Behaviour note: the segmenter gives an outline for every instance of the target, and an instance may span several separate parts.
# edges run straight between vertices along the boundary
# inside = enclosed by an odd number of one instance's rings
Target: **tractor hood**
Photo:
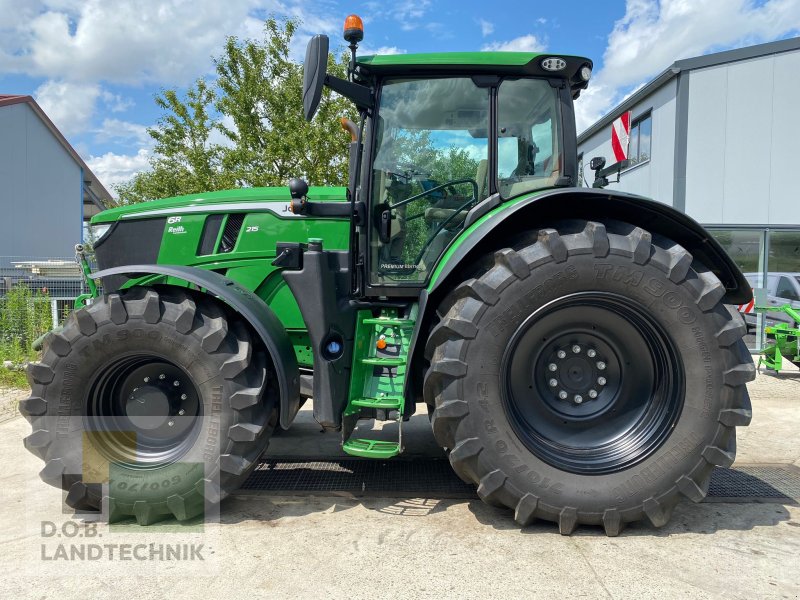
[[[188,211],[209,213],[247,210],[246,203],[281,202],[289,203],[291,199],[288,187],[261,187],[259,188],[246,188],[209,192],[162,199],[112,208],[98,214],[91,219],[91,224],[96,225],[115,222],[119,220],[146,218],[165,215],[172,211],[186,212]],[[309,187],[308,197],[309,201],[327,202],[339,202],[346,201],[347,191],[345,187]],[[253,210],[259,210],[254,205]]]

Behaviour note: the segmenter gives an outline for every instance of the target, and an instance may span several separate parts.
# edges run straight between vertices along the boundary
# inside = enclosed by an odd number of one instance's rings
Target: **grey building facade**
[[[609,165],[615,161],[611,143],[611,123],[624,112],[631,111],[629,158],[633,164],[621,172],[618,183],[613,176],[609,188],[640,194],[671,205],[705,225],[748,275],[755,290],[762,289],[768,273],[796,274],[800,282],[800,206],[793,148],[800,136],[800,37],[677,61],[578,136],[578,147],[586,185],[591,185],[595,175],[587,168],[591,157],[605,156]],[[759,325],[750,342],[753,350],[761,346],[763,318],[751,318]],[[767,298],[771,303],[800,302],[799,297]]]
[[[0,208],[3,212],[0,221],[0,259],[8,263],[7,257],[64,257],[74,255],[74,245],[82,239],[84,222],[101,210],[112,197],[31,96],[0,95]]]

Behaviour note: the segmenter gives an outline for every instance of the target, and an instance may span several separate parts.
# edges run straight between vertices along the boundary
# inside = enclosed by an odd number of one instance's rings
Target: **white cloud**
[[[545,43],[532,34],[521,36],[505,42],[492,42],[483,46],[481,50],[488,51],[506,51],[529,52],[540,52],[546,47]]]
[[[112,113],[124,112],[135,105],[135,102],[131,99],[118,94],[114,94],[106,90],[103,90],[101,96],[104,104]]]
[[[140,146],[150,146],[154,142],[147,132],[147,126],[117,119],[106,118],[103,121],[101,128],[96,131],[95,139],[99,142],[109,142],[134,143]]]
[[[482,36],[485,37],[492,34],[496,28],[493,23],[481,18],[478,20],[478,24],[480,25]]]
[[[148,85],[183,86],[213,70],[212,56],[220,52],[227,34],[242,38],[260,38],[263,34],[264,16],[275,13],[299,18],[303,21],[292,43],[292,58],[301,61],[309,35],[319,32],[331,34],[334,48],[341,32],[341,18],[330,16],[331,7],[325,4],[310,11],[309,0],[162,0],[157,3],[134,0],[0,0],[0,73],[19,73],[46,80],[35,94],[65,135],[91,130],[93,115],[98,106],[105,112],[122,113],[134,105],[131,99],[104,89],[110,84],[135,86]],[[423,12],[410,1],[400,4],[397,15],[414,15]]]
[[[0,70],[55,79],[92,82],[100,81],[133,85],[150,84],[185,85],[212,69],[211,56],[219,52],[226,36],[260,37],[263,30],[263,16],[272,13],[298,17],[304,21],[297,35],[304,42],[312,32],[339,34],[342,20],[330,17],[325,9],[307,10],[308,0],[164,0],[154,3],[137,0],[0,0]],[[412,2],[408,2],[403,14],[416,14]]]
[[[631,87],[651,78],[676,60],[702,55],[710,52],[760,43],[797,33],[800,28],[800,3],[795,0],[768,0],[764,3],[747,0],[627,0],[625,15],[614,24],[604,56],[603,66],[576,104],[578,131],[582,131],[622,100]]]
[[[376,48],[371,48],[371,47],[363,45],[359,47],[358,52],[359,56],[374,55],[390,55],[405,54],[407,50],[399,48],[395,46],[383,46]]]
[[[113,186],[129,181],[137,173],[149,168],[149,152],[142,148],[135,154],[131,155],[117,154],[110,152],[87,160],[87,164],[105,187],[113,193]]]
[[[420,23],[420,20],[426,15],[431,4],[431,0],[400,0],[389,3],[373,1],[364,3],[367,11],[372,14],[390,18],[397,21],[403,31],[419,30],[422,26],[428,29],[439,27],[439,23]]]
[[[95,84],[79,84],[63,81],[48,80],[39,87],[33,94],[37,102],[62,133],[66,136],[78,133],[86,129],[89,124],[94,111],[97,99],[100,94],[100,87]]]

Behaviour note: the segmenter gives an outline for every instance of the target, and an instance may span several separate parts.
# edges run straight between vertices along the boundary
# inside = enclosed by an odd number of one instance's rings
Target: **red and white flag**
[[[630,136],[630,123],[631,113],[629,111],[624,113],[612,122],[612,137],[611,142],[616,162],[624,160],[628,157],[629,142]]]

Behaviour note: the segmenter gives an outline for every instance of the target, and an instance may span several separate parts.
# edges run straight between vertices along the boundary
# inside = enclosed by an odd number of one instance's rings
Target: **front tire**
[[[67,491],[66,503],[74,508],[99,510],[106,494],[110,520],[132,515],[144,526],[172,515],[182,521],[203,514],[207,503],[215,504],[241,485],[265,449],[277,419],[277,395],[267,354],[255,344],[247,327],[215,301],[175,289],[136,288],[103,297],[70,315],[61,331],[46,337],[41,362],[29,365],[28,375],[33,395],[20,403],[20,409],[32,425],[32,432],[25,440],[25,446],[46,463],[39,476],[46,482]]]
[[[742,337],[747,329],[739,313],[720,302],[726,291],[718,279],[679,245],[624,223],[567,222],[487,258],[484,269],[454,289],[439,308],[440,321],[433,329],[425,352],[431,363],[424,380],[424,399],[433,407],[432,424],[436,440],[448,450],[451,464],[461,478],[478,486],[478,495],[488,503],[513,509],[516,521],[524,527],[536,518],[557,522],[562,535],[571,533],[578,524],[603,525],[608,535],[618,535],[626,523],[647,517],[658,528],[666,523],[681,495],[697,502],[705,497],[714,465],[730,466],[735,457],[735,426],[748,425],[752,410],[745,385],[756,373]]]

